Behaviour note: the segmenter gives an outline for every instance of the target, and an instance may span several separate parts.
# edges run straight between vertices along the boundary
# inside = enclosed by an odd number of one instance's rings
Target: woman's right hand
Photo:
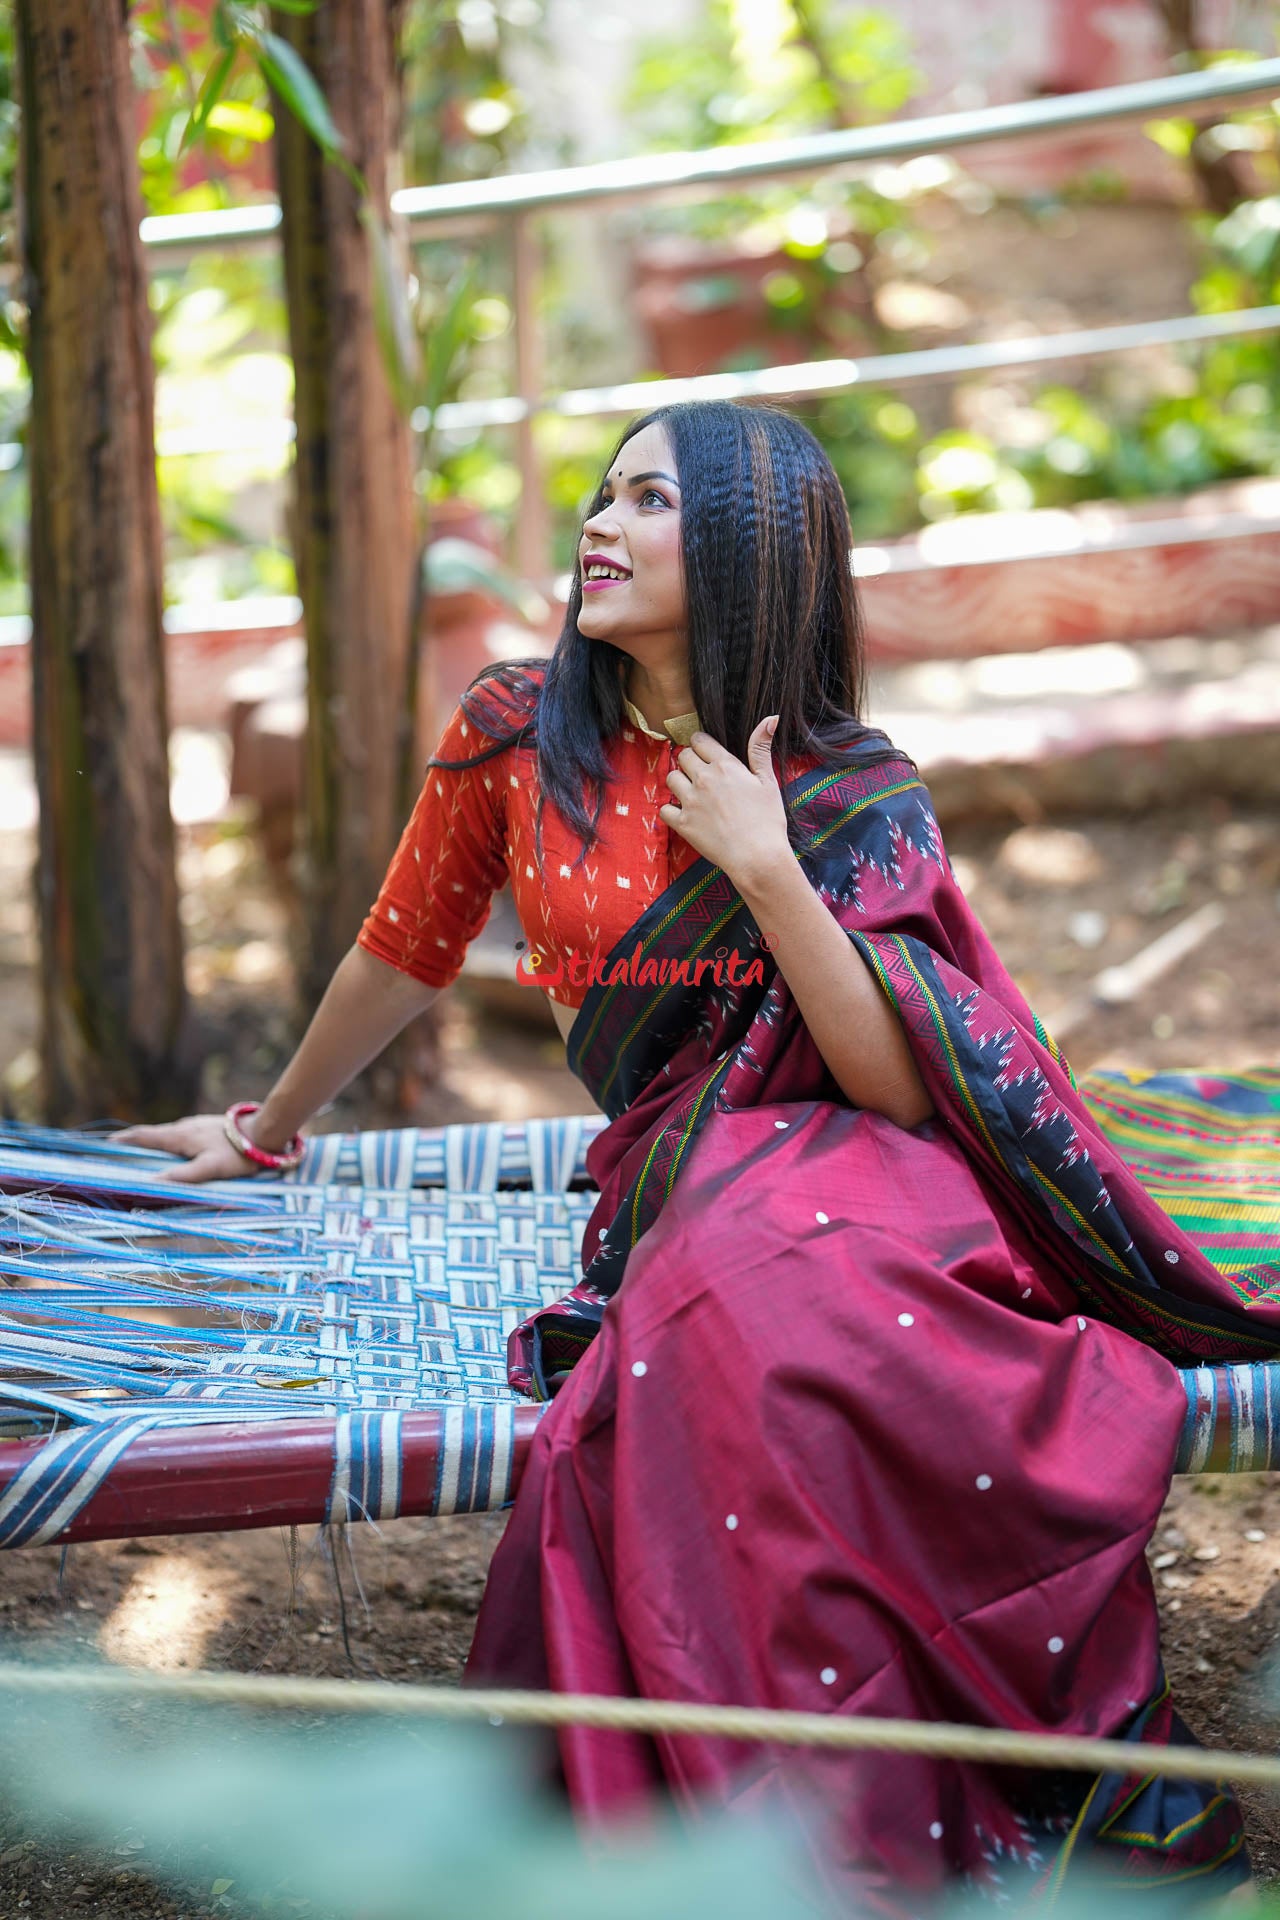
[[[156,1150],[178,1157],[171,1166],[160,1166],[155,1169],[157,1177],[177,1183],[197,1184],[212,1180],[241,1179],[254,1174],[259,1170],[229,1142],[225,1131],[223,1115],[204,1114],[192,1116],[167,1124],[134,1126],[108,1136],[113,1144]]]

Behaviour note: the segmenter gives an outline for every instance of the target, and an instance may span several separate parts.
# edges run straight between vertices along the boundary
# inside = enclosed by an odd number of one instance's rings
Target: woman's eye
[[[656,499],[662,506],[670,506],[670,501],[655,488],[647,488],[640,497],[640,505],[644,504],[651,499]],[[596,512],[601,512],[614,504],[612,496],[606,494],[601,500]],[[588,515],[588,519],[595,516]]]

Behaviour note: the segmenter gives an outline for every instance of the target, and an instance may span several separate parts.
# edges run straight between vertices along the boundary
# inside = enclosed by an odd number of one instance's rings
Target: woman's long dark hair
[[[852,528],[844,495],[827,455],[808,427],[778,408],[722,402],[686,402],[658,408],[629,425],[609,458],[606,475],[629,440],[648,425],[662,424],[671,442],[681,491],[681,553],[686,596],[690,691],[703,728],[744,762],[751,733],[763,718],[776,712],[775,763],[805,751],[827,765],[842,764],[865,739],[871,761],[893,752],[862,720],[865,686],[863,630],[851,563]],[[613,778],[604,745],[623,722],[625,651],[579,632],[582,574],[576,564],[561,636],[550,659],[509,660],[483,669],[461,698],[466,716],[497,743],[470,761],[431,761],[450,770],[479,763],[515,743],[537,746],[537,854],[541,860],[543,811],[549,797],[583,843],[579,861],[593,847],[606,787]],[[494,697],[501,691],[510,719],[505,734]],[[601,510],[603,479],[584,518]],[[583,795],[590,785],[594,810],[588,814]]]

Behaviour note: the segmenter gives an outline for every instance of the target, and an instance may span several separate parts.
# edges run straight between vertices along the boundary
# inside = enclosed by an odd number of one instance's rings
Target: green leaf
[[[268,141],[274,130],[274,121],[270,113],[249,103],[240,101],[220,101],[211,108],[203,123],[210,129],[258,144]]]
[[[171,517],[172,530],[190,542],[194,548],[214,541],[239,548],[249,548],[254,544],[253,536],[235,522],[209,508],[187,505],[179,498],[174,500]]]
[[[234,52],[237,36],[224,0],[217,0],[211,19],[210,28],[213,41],[221,49],[227,52]]]
[[[218,0],[219,10],[223,18],[225,30],[230,44],[257,45],[264,31],[256,10],[237,3],[233,0]]]
[[[420,376],[420,353],[410,314],[406,280],[391,243],[390,234],[372,203],[365,199],[359,213],[369,239],[372,274],[373,312],[375,331],[394,403],[405,417],[413,410]]]
[[[465,349],[469,336],[469,312],[474,300],[479,264],[473,257],[456,277],[451,287],[446,307],[433,329],[427,342],[422,382],[417,395],[418,404],[430,410],[432,416],[442,400],[459,355]]]
[[[308,15],[316,11],[318,0],[270,0],[274,10],[291,15]]]
[[[224,52],[210,69],[202,85],[193,110],[182,136],[179,152],[185,151],[193,141],[202,136],[209,121],[209,115],[216,107],[235,61],[235,49],[231,48]]]
[[[306,64],[291,46],[277,35],[264,31],[256,39],[255,54],[264,77],[285,105],[327,155],[334,156],[342,154],[344,143],[332,119],[325,96]]]
[[[231,1878],[219,1878],[212,1883],[210,1891],[211,1897],[218,1898],[224,1894],[235,1884]]]
[[[1185,118],[1169,118],[1145,122],[1141,131],[1165,152],[1175,159],[1186,159],[1190,152],[1197,133],[1196,122]]]

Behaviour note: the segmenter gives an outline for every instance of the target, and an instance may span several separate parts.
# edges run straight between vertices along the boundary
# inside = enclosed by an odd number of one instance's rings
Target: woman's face
[[[664,427],[654,422],[628,440],[603,483],[603,505],[585,522],[578,553],[583,589],[578,625],[582,633],[630,650],[628,639],[664,635],[684,637],[686,626],[685,597],[680,548],[680,492],[672,449]]]

